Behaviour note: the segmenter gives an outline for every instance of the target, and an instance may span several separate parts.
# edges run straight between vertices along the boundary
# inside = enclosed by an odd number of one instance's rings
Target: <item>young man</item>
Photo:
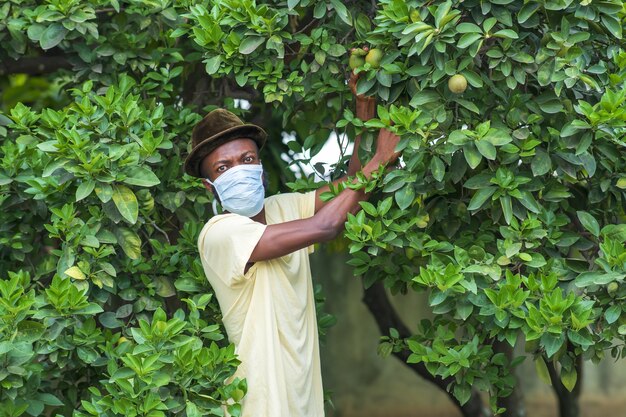
[[[319,197],[329,186],[307,193],[287,193],[264,198],[263,175],[259,151],[266,139],[266,133],[257,126],[242,123],[235,115],[225,110],[219,109],[208,114],[194,129],[192,136],[193,149],[185,162],[185,171],[190,175],[202,178],[204,185],[216,195],[225,210],[225,214],[214,216],[206,223],[199,236],[198,247],[205,273],[217,297],[223,316],[223,322],[230,341],[234,344],[241,363],[235,375],[247,379],[248,391],[242,402],[242,417],[324,417],[324,411],[315,304],[308,256],[315,243],[329,241],[343,231],[347,214],[359,211],[359,202],[368,198],[364,192],[346,189],[330,201],[324,202]],[[362,169],[357,155],[359,137],[349,164],[349,176],[360,170],[367,176],[398,158],[395,148],[400,139],[383,128],[378,135],[376,154]],[[365,121],[374,116],[374,100],[357,96],[357,116]],[[349,82],[354,93],[356,79],[354,75]]]

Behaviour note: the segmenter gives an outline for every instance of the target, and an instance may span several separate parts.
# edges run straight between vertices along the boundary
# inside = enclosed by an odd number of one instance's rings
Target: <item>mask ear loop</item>
[[[213,216],[215,216],[219,214],[217,208],[217,198],[214,194],[213,196],[213,200],[211,206],[213,214]],[[215,189],[214,187],[214,183],[210,181],[210,179],[209,178],[205,178],[208,183]]]

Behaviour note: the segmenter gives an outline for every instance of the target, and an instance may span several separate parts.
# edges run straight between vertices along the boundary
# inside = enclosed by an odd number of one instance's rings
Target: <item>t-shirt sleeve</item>
[[[316,191],[311,191],[306,193],[296,194],[299,196],[298,201],[298,210],[300,214],[300,218],[303,219],[311,217],[315,214]]]
[[[300,194],[299,203],[299,210],[301,219],[312,217],[315,213],[316,191],[311,191],[306,193]],[[307,253],[312,254],[315,249],[315,245],[311,245],[307,247]]]
[[[220,279],[228,286],[232,286],[246,278],[245,268],[254,249],[265,231],[266,225],[254,221],[246,217],[234,214],[229,214],[217,220],[201,234],[198,244],[201,255],[214,275],[213,279]]]

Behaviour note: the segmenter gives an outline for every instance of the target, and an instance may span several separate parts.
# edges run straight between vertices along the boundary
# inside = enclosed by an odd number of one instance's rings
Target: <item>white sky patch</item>
[[[314,168],[315,164],[321,163],[325,166],[324,180],[329,180],[332,167],[340,158],[343,150],[344,155],[351,155],[353,148],[353,143],[350,143],[346,135],[337,135],[332,132],[325,144],[318,154],[316,154],[308,164],[303,163],[299,163],[302,169],[307,176],[315,172]],[[307,149],[304,153],[292,154],[283,154],[282,159],[287,162],[291,162],[295,159],[310,158],[310,151]],[[248,100],[242,99],[234,99],[234,107],[249,111],[251,104]],[[283,143],[287,144],[288,142],[296,140],[293,133],[282,132],[282,137]],[[301,173],[295,164],[290,166],[291,170],[298,175]],[[317,172],[318,181],[323,178]]]
[[[328,181],[334,165],[340,160],[343,151],[343,155],[351,155],[354,144],[348,140],[347,135],[337,135],[332,132],[322,148],[311,160],[309,163],[300,162],[299,164],[304,172],[307,176],[315,172],[318,179],[323,179]],[[290,162],[296,159],[306,159],[310,158],[310,151],[306,150],[302,153],[283,154],[283,160]],[[283,143],[287,143],[295,140],[295,135],[283,132]],[[315,171],[314,166],[319,163],[323,164],[325,169],[323,178]],[[295,164],[290,167],[295,174],[301,173]]]

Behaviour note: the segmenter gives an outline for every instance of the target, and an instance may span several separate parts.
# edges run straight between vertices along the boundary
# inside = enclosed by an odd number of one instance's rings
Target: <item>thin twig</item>
[[[163,234],[168,244],[171,244],[169,237],[165,231],[158,226],[156,224],[153,220],[149,223],[158,231]]]

